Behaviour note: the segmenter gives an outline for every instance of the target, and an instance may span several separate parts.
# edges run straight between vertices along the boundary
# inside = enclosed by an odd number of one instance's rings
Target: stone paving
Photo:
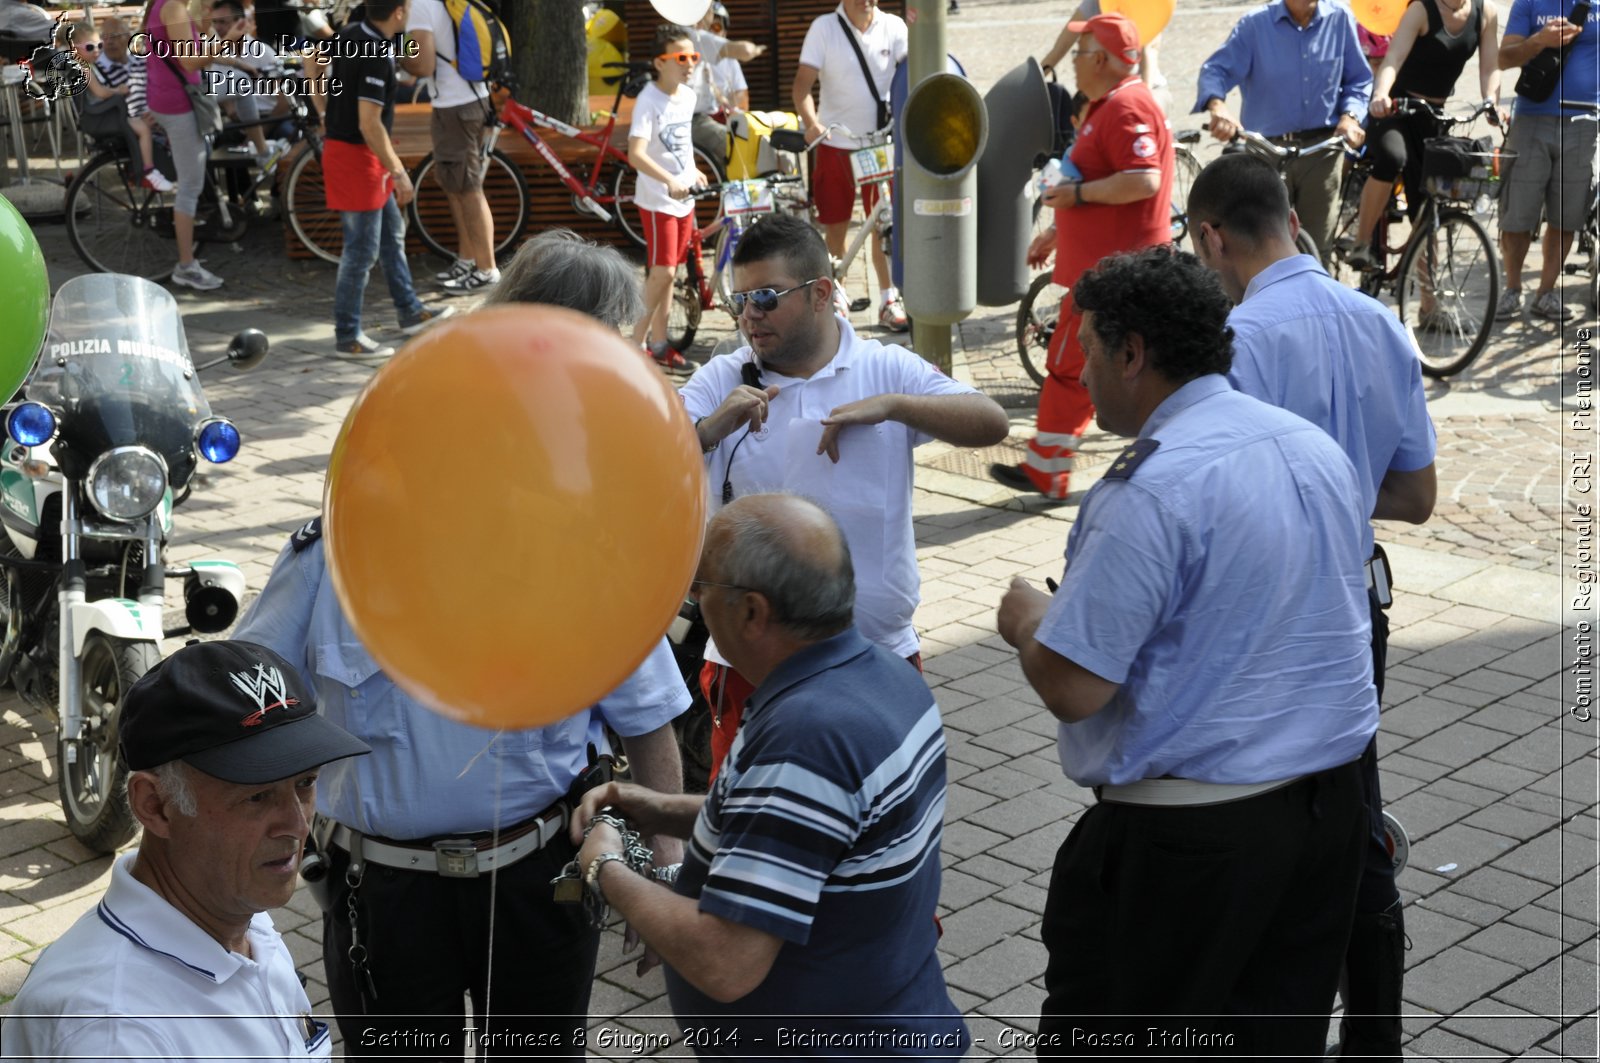
[[[1379,753],[1389,809],[1407,826],[1414,848],[1400,883],[1408,907],[1407,1055],[1427,1059],[1597,1058],[1595,1006],[1600,997],[1600,841],[1596,726],[1572,716],[1575,651],[1562,617],[1576,585],[1567,456],[1580,447],[1565,426],[1561,339],[1553,328],[1519,322],[1497,329],[1494,346],[1459,379],[1429,388],[1440,437],[1440,507],[1429,525],[1381,527],[1398,581]],[[993,611],[1010,577],[1058,575],[1065,536],[1076,508],[1020,500],[980,476],[989,455],[965,455],[932,446],[921,455],[915,506],[924,599],[917,615],[928,677],[946,716],[950,780],[941,903],[945,973],[980,1042],[973,1055],[1028,1056],[1003,1047],[1002,1031],[1031,1029],[1042,997],[1039,925],[1053,853],[1091,796],[1062,777],[1053,753],[1054,727],[993,628]],[[343,413],[372,370],[328,357],[332,266],[283,262],[274,233],[253,233],[241,251],[215,250],[210,265],[231,282],[213,295],[179,294],[196,359],[219,351],[238,327],[262,327],[274,339],[273,359],[251,375],[208,374],[211,404],[241,425],[247,448],[234,465],[212,469],[178,517],[175,559],[215,554],[238,561],[258,588],[286,534],[318,507],[326,460]],[[0,1014],[40,951],[95,902],[105,885],[108,864],[69,838],[57,803],[51,726],[8,695],[0,700]],[[957,369],[1010,405],[1017,428],[1011,447],[1027,436],[1030,393],[1011,343],[1012,308],[980,312],[960,327]],[[614,930],[606,935],[592,1007],[593,1033],[670,1031],[660,972],[638,980]],[[967,0],[960,29],[984,31],[985,47],[1021,53],[1060,18],[1053,4]],[[314,1003],[326,1008],[316,908],[303,892],[274,916],[308,979]],[[80,270],[59,225],[38,228],[56,284]],[[1088,489],[1115,442],[1092,434],[1077,490]],[[394,322],[378,282],[367,304],[375,326]],[[727,319],[708,313],[706,347],[728,333]]]

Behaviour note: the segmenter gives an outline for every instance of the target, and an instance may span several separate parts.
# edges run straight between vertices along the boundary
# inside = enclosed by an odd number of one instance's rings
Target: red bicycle
[[[529,218],[529,192],[519,166],[495,146],[502,129],[509,127],[519,132],[552,169],[571,194],[574,210],[616,224],[641,248],[645,242],[633,204],[637,175],[624,150],[611,142],[623,96],[636,97],[650,79],[652,64],[610,63],[626,72],[605,80],[618,88],[606,123],[592,132],[580,129],[517,102],[509,94],[492,121],[481,152],[484,191],[496,219],[496,256],[506,253],[521,237]],[[445,192],[433,176],[434,158],[430,152],[411,172],[416,195],[410,207],[411,222],[424,245],[441,257],[454,258],[456,235]],[[585,179],[574,174],[540,134],[540,128],[586,143],[596,149]],[[716,202],[697,208],[697,222],[707,226],[716,220]],[[710,177],[720,174],[710,158],[695,149],[696,166]]]

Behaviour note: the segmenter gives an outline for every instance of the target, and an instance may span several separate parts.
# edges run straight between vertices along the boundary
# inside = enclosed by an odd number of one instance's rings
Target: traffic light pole
[[[945,71],[948,50],[946,28],[946,0],[908,0],[906,15],[908,26],[908,94],[930,75]],[[952,325],[927,323],[912,316],[912,341],[915,350],[947,375],[952,371]],[[902,207],[902,227],[914,226],[913,214],[905,203]],[[901,232],[896,239],[904,240],[907,234]]]

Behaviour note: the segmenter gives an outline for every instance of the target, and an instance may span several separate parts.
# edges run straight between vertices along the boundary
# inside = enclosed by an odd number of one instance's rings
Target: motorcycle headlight
[[[90,466],[87,481],[90,499],[98,511],[110,519],[127,522],[139,520],[154,510],[161,502],[168,484],[166,463],[159,455],[142,446],[127,446],[112,449],[99,456]]]

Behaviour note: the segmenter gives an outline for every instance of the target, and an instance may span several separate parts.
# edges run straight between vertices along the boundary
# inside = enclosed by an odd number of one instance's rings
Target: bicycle
[[[1479,141],[1477,150],[1461,150],[1459,144],[1446,155],[1455,162],[1447,165],[1434,150],[1424,154],[1422,189],[1407,189],[1407,196],[1421,202],[1405,243],[1395,246],[1389,235],[1399,212],[1389,209],[1380,215],[1372,239],[1374,265],[1361,271],[1357,287],[1375,297],[1391,291],[1398,315],[1414,335],[1423,374],[1440,379],[1464,370],[1486,347],[1499,294],[1498,258],[1488,232],[1474,216],[1471,203],[1492,204],[1498,193],[1498,165],[1511,155]],[[1421,100],[1399,100],[1396,113],[1425,110],[1441,123],[1442,133],[1496,112],[1494,103],[1481,104],[1466,116],[1454,117]],[[1331,251],[1338,262],[1348,253],[1337,239]],[[1445,171],[1461,169],[1460,160],[1466,160],[1465,173]],[[1399,255],[1397,267],[1389,268],[1391,257]],[[1434,146],[1442,137],[1427,141]]]
[[[1226,150],[1242,150],[1261,158],[1274,165],[1281,179],[1287,180],[1287,172],[1291,163],[1335,152],[1345,152],[1349,147],[1343,136],[1336,134],[1310,145],[1278,145],[1256,132],[1240,129]],[[1296,234],[1296,245],[1301,252],[1323,261],[1325,257],[1312,237],[1302,229]]]
[[[605,81],[616,85],[616,94],[605,124],[591,133],[521,104],[508,93],[498,111],[490,114],[489,127],[480,150],[484,192],[489,201],[509,208],[510,224],[502,227],[497,216],[495,253],[502,256],[514,246],[527,226],[530,210],[530,195],[520,167],[496,147],[502,129],[510,128],[521,134],[553,171],[571,195],[574,210],[616,225],[640,248],[646,245],[639,218],[632,212],[637,176],[625,150],[612,143],[623,96],[635,97],[648,81],[653,65],[640,63],[607,63],[626,72]],[[435,157],[429,152],[410,174],[416,194],[408,209],[410,223],[425,246],[441,258],[454,259],[456,238],[445,192],[433,176]],[[579,141],[595,149],[586,180],[574,175],[538,131],[542,129]],[[703,174],[721,176],[711,158],[695,148],[695,165]],[[701,218],[697,209],[697,223],[712,224],[716,215]]]
[[[94,271],[129,274],[157,282],[172,272],[176,191],[164,193],[144,187],[142,170],[119,139],[103,145],[68,187],[64,206],[69,241],[80,258]],[[208,137],[208,161],[194,228],[194,248],[209,242],[234,242],[240,239],[251,222],[268,216],[259,203],[262,191],[273,192],[283,163],[255,172],[253,158],[214,148]],[[296,130],[298,156],[281,191],[285,219],[299,235],[296,204],[305,196],[306,173],[314,174],[319,207],[322,211],[320,175],[321,137],[315,113],[296,95],[289,118]],[[223,132],[275,124],[283,119],[273,118],[251,123],[228,123]]]
[[[716,196],[720,200],[721,214],[709,227],[693,231],[684,271],[675,279],[668,324],[667,342],[678,352],[688,352],[698,330],[703,311],[721,307],[738,323],[739,314],[733,309],[732,258],[749,220],[781,210],[796,212],[806,209],[804,197],[785,200],[781,190],[803,184],[799,176],[773,174],[758,178],[726,182],[695,194],[696,200]],[[703,261],[705,241],[716,234],[712,257],[713,267],[708,274]]]

